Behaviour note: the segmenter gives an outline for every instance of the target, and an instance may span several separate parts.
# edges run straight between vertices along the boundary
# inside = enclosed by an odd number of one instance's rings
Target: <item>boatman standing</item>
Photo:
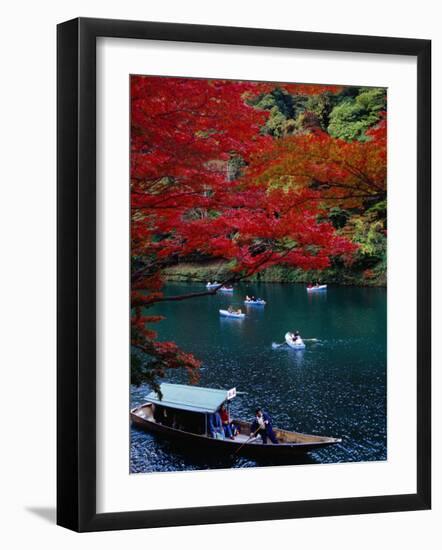
[[[272,424],[270,416],[260,408],[258,408],[255,413],[255,418],[252,423],[251,430],[251,434],[260,435],[264,444],[268,443],[267,442],[267,436],[273,444],[278,444],[278,441],[272,427]]]

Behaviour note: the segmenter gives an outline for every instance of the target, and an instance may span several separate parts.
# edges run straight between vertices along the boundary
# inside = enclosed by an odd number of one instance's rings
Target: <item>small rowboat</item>
[[[287,332],[285,335],[285,340],[286,342],[291,348],[301,350],[305,349],[306,346],[300,337],[298,337],[296,341],[294,341],[291,333]]]
[[[219,291],[222,292],[232,292],[232,294],[234,290],[233,287],[225,287],[223,286],[219,288]]]
[[[227,310],[220,309],[219,311],[220,315],[225,317],[236,318],[241,319],[245,317],[245,313],[230,312]]]
[[[206,288],[210,289],[220,287],[220,283],[210,283],[210,282],[206,284]]]
[[[266,301],[262,299],[258,299],[256,300],[244,300],[244,304],[249,305],[266,305]]]
[[[298,455],[339,443],[341,439],[317,435],[312,435],[275,428],[272,428],[279,444],[263,443],[261,437],[251,437],[251,422],[232,419],[239,432],[233,439],[219,439],[210,436],[210,416],[217,412],[223,404],[229,408],[230,401],[237,395],[236,388],[228,390],[197,387],[184,385],[163,383],[160,387],[162,398],[155,392],[151,392],[146,398],[147,402],[130,410],[132,425],[180,444],[184,450],[192,453],[201,452],[203,457],[206,453],[214,452],[217,456],[221,455],[234,457],[245,456],[266,461],[289,460]]]
[[[321,285],[309,287],[306,288],[307,292],[314,292],[327,290],[327,284],[323,285]]]

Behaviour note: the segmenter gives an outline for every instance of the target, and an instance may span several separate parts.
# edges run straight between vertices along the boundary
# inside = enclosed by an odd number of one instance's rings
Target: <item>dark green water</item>
[[[177,342],[184,350],[190,352],[203,361],[199,385],[218,388],[235,388],[247,393],[233,400],[232,415],[251,419],[256,406],[261,406],[271,414],[275,426],[292,430],[343,438],[343,442],[300,459],[298,463],[326,463],[385,460],[387,456],[386,439],[386,290],[377,288],[331,287],[324,293],[308,294],[303,285],[261,284],[238,284],[233,295],[206,296],[179,302],[165,302],[148,311],[165,315],[166,319],[157,325],[160,340]],[[258,463],[239,457],[227,463],[213,457],[189,456],[168,442],[131,427],[131,472],[142,472],[234,467],[255,467]],[[299,330],[303,338],[318,338],[318,342],[307,342],[305,351],[292,350],[285,345],[273,350],[272,342],[283,342],[286,330]],[[165,294],[177,294],[204,290],[203,285],[194,283],[169,283]],[[218,310],[230,304],[243,308],[247,314],[245,320],[220,318]],[[142,403],[149,390],[145,387],[131,387],[132,406]],[[263,297],[268,303],[265,307],[243,305],[244,294]],[[187,383],[186,373],[176,371],[168,374],[168,382]]]

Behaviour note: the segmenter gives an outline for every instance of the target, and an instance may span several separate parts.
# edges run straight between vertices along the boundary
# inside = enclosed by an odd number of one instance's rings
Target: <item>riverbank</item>
[[[378,287],[386,287],[386,275],[385,271],[372,270],[371,272],[363,271],[351,271],[347,269],[337,267],[318,272],[306,271],[283,266],[273,266],[249,278],[249,281],[275,283],[306,283],[319,281],[323,284],[333,284],[347,286]],[[217,280],[221,281],[229,277],[229,264],[222,261],[215,261],[202,264],[183,263],[165,270],[164,274],[166,281],[185,282],[199,281],[204,282]]]

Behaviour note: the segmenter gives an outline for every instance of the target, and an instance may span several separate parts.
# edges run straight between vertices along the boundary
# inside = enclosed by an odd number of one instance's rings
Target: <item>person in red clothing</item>
[[[234,437],[228,412],[224,405],[222,405],[219,411],[225,435],[225,437],[227,437],[231,439],[234,439]]]

